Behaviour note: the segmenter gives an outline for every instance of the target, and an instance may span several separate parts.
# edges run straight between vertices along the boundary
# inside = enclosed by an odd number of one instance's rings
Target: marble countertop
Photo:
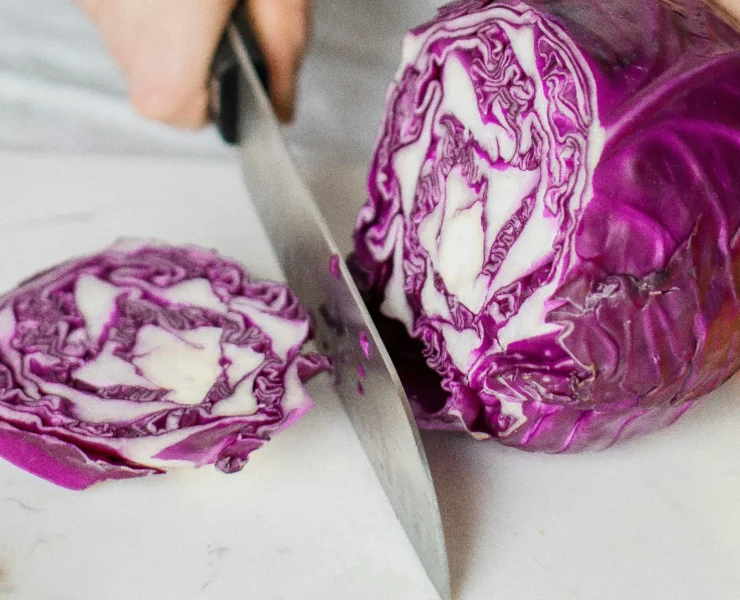
[[[318,406],[304,419],[258,452],[240,475],[229,477],[210,471],[110,484],[79,494],[60,490],[0,461],[0,600],[180,600],[186,598],[316,600],[429,600],[434,596],[377,483],[338,402],[324,380],[312,388]],[[595,454],[552,456],[530,454],[462,436],[427,432],[423,436],[442,510],[456,600],[513,599],[653,600],[657,598],[736,600],[740,586],[740,510],[740,378],[733,379],[668,430]],[[215,246],[245,263],[255,274],[276,277],[280,272],[244,195],[237,166],[228,162],[0,154],[0,288],[8,287],[38,268],[58,261],[62,256],[102,247],[118,234],[152,235]],[[305,173],[347,248],[347,230],[361,197],[363,166],[318,164]]]

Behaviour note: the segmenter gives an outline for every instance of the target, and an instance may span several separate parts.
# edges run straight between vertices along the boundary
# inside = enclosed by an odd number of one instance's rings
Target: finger
[[[128,82],[130,99],[136,111],[145,117],[185,128],[197,128],[207,123],[208,87],[210,66],[221,36],[237,0],[129,0],[125,2],[98,0],[78,0],[98,26],[108,47],[121,68]]]
[[[248,0],[247,5],[248,14],[259,43],[265,56],[269,77],[269,93],[277,115],[282,122],[292,121],[295,107],[298,74],[310,35],[311,0]]]

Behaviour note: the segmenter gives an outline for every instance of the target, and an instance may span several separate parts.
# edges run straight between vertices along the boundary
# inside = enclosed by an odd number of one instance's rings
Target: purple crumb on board
[[[330,272],[334,277],[338,279],[341,277],[340,270],[340,257],[336,254],[331,257],[329,264],[329,268]]]
[[[364,395],[364,388],[361,382],[358,381],[357,384],[357,390],[360,395]]]
[[[359,341],[363,352],[366,358],[370,360],[371,354],[370,342],[366,332],[362,331],[359,335]]]
[[[360,363],[359,365],[358,363],[357,369],[359,376],[364,379],[366,376],[366,371],[363,365]]]

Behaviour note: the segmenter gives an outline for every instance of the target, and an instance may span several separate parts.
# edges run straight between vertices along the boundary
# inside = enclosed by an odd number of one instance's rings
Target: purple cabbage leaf
[[[386,112],[368,176],[368,200],[358,217],[351,267],[380,327],[422,427],[464,431],[528,450],[558,453],[600,448],[668,425],[740,368],[740,36],[697,0],[535,0],[531,2],[470,0],[443,7],[433,21],[410,32],[404,42],[402,64],[388,94]]]
[[[29,279],[0,299],[0,456],[31,473],[63,487],[79,490],[106,479],[122,479],[163,472],[178,467],[211,465],[228,474],[241,470],[250,454],[277,432],[297,421],[313,405],[302,383],[330,366],[325,357],[299,351],[312,332],[309,315],[286,285],[250,279],[240,264],[195,246],[175,247],[147,240],[123,242],[95,255],[73,260]]]

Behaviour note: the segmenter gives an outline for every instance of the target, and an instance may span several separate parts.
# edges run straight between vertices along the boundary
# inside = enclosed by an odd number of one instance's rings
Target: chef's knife
[[[317,339],[335,361],[337,391],[353,426],[395,512],[436,590],[443,600],[450,599],[449,571],[439,509],[426,457],[406,396],[387,352],[354,284],[325,221],[294,165],[265,90],[267,75],[263,58],[246,22],[237,14],[228,28],[213,68],[212,114],[225,140],[239,144],[246,187],[266,229],[288,283],[316,318]]]

